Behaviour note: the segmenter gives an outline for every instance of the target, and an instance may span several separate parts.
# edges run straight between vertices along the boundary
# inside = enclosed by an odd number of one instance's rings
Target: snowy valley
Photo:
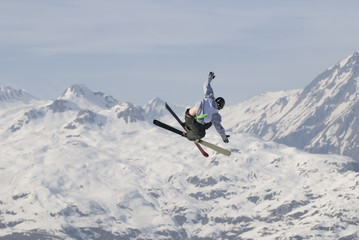
[[[357,106],[358,52],[328,70],[316,79],[305,89],[263,94],[238,105],[229,106],[223,110],[223,123],[231,135],[230,143],[224,144],[213,128],[208,131],[206,140],[231,150],[232,155],[227,157],[208,150],[210,157],[205,159],[198,151],[192,142],[153,126],[152,119],[157,118],[179,129],[178,124],[166,111],[163,100],[155,98],[143,107],[130,103],[121,103],[111,96],[93,91],[82,85],[75,85],[69,88],[57,100],[37,100],[25,91],[4,87],[0,87],[0,239],[203,239],[359,239],[359,186],[358,159],[337,155],[308,153],[298,148],[317,153],[328,152],[357,157],[357,113],[352,110]],[[169,103],[181,117],[186,107]],[[290,147],[280,143],[298,147]]]

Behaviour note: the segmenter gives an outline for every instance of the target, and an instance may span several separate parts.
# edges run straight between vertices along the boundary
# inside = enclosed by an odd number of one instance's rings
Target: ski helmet
[[[217,104],[217,108],[218,110],[222,109],[225,105],[225,100],[221,97],[219,97],[215,99],[215,101]]]

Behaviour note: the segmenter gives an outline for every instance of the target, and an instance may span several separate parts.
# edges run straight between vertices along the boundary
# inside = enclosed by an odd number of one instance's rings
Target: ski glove
[[[222,138],[225,143],[228,143],[229,141],[229,139],[230,135],[226,135],[226,136]]]
[[[215,77],[215,76],[214,72],[210,72],[209,75],[209,79],[213,80]]]

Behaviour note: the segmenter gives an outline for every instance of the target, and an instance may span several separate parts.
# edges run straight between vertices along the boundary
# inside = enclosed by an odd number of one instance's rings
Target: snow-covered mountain
[[[205,139],[232,150],[232,156],[226,157],[207,149],[211,157],[205,159],[191,142],[151,125],[152,117],[158,117],[175,126],[176,121],[163,110],[163,100],[155,98],[143,107],[128,103],[120,103],[112,97],[102,93],[96,93],[82,85],[74,85],[56,100],[30,102],[0,108],[0,239],[186,239],[359,239],[358,198],[359,176],[356,163],[350,158],[336,155],[314,155],[294,148],[263,140],[248,134],[234,133],[240,128],[230,118],[230,113],[224,112],[224,126],[234,125],[230,143],[225,145],[211,128]],[[260,99],[266,97],[274,107],[268,106],[269,110],[282,114],[285,109],[295,105],[300,91],[263,94]],[[279,105],[271,102],[275,95],[283,99]],[[175,106],[175,110],[179,115],[184,112],[185,107]],[[256,114],[262,107],[258,105],[258,109],[253,108],[251,113]],[[3,104],[7,106],[11,102],[4,99]]]
[[[4,104],[6,101],[6,105],[9,106],[13,103],[16,103],[18,106],[19,104],[20,103],[30,103],[31,101],[35,101],[35,98],[28,93],[24,90],[17,90],[10,87],[4,87],[0,86],[0,107],[4,107]]]
[[[273,140],[291,146],[297,147],[313,153],[331,153],[349,156],[359,161],[359,86],[358,82],[359,78],[359,52],[356,52],[325,71],[316,78],[303,90],[295,90],[270,93],[266,93],[256,97],[225,110],[228,118],[233,119],[229,125],[234,132],[246,132],[256,134],[267,140]]]
[[[106,108],[111,108],[117,104],[119,103],[116,99],[109,95],[107,95],[101,92],[94,92],[85,86],[81,84],[76,84],[67,89],[62,95],[59,99],[60,100],[66,100],[71,101],[78,105],[79,107],[84,108],[90,108],[99,107],[99,109]]]

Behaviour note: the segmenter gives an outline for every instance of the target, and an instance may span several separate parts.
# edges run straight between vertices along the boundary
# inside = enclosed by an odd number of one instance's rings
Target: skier
[[[209,72],[208,80],[203,85],[205,97],[191,108],[187,109],[185,116],[185,127],[188,132],[183,134],[185,137],[191,141],[195,141],[204,137],[207,129],[211,127],[213,124],[225,143],[229,143],[229,135],[226,135],[225,131],[221,123],[221,116],[218,111],[222,109],[225,104],[225,100],[221,97],[215,98],[213,90],[211,86],[211,81],[215,78],[215,74],[213,72]]]

